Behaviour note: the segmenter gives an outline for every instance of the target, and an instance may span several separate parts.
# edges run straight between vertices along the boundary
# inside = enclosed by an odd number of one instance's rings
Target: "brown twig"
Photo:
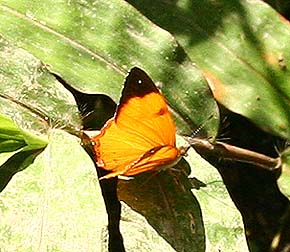
[[[281,157],[273,158],[266,155],[249,150],[238,147],[217,141],[217,142],[212,143],[207,140],[197,138],[193,138],[187,137],[188,143],[195,149],[200,152],[206,153],[206,152],[214,155],[219,156],[223,159],[231,160],[236,161],[253,164],[264,169],[271,170],[279,169],[281,166]]]

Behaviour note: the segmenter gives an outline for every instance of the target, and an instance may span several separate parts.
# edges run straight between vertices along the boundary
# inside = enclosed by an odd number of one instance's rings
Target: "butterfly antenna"
[[[276,140],[274,146],[275,151],[278,156],[281,157],[283,155],[283,151],[284,151],[290,147],[290,143],[287,139],[287,141]]]
[[[194,130],[190,137],[192,138],[198,135],[200,132],[211,119],[213,118],[214,114],[211,114],[202,124],[198,126],[198,128]]]

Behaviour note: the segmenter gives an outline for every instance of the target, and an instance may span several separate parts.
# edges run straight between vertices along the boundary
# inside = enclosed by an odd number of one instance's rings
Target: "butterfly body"
[[[160,169],[175,165],[184,153],[184,148],[176,148],[175,126],[164,97],[160,93],[150,78],[145,72],[138,68],[133,68],[130,72],[126,79],[120,101],[114,117],[109,120],[101,130],[100,134],[93,138],[96,163],[99,167],[111,172],[102,178],[110,178],[120,175],[133,176],[143,172]]]

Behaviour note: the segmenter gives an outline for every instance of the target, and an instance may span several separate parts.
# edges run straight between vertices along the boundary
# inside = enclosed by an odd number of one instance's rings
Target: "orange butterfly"
[[[175,165],[186,151],[185,147],[177,148],[176,145],[175,126],[164,97],[160,93],[148,75],[140,69],[135,67],[131,70],[126,78],[121,98],[114,117],[108,120],[97,136],[93,137],[95,157],[98,166],[111,172],[107,175],[101,178],[111,178],[119,175],[132,176],[143,172],[150,171]]]

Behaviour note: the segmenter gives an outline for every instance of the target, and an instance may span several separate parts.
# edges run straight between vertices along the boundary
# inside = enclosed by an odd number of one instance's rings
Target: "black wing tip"
[[[128,77],[130,75],[137,75],[135,74],[140,75],[144,75],[148,76],[146,72],[140,68],[135,66],[136,67],[131,68],[128,73]]]
[[[145,71],[140,68],[136,66],[135,66],[133,67],[129,70],[129,73],[134,71],[138,71],[143,72]]]
[[[141,69],[137,67],[133,67],[129,72],[127,76],[125,81],[124,86],[116,114],[117,114],[116,118],[118,117],[118,113],[127,102],[131,99],[136,97],[140,97],[141,98],[148,94],[153,93],[159,93],[158,89],[157,88],[151,79],[147,74],[146,72]]]
[[[154,92],[159,92],[152,80],[145,71],[140,68],[136,67],[133,67],[129,72],[127,76],[125,81],[123,90],[122,97],[126,98],[138,97],[142,97],[146,95],[147,94]]]

